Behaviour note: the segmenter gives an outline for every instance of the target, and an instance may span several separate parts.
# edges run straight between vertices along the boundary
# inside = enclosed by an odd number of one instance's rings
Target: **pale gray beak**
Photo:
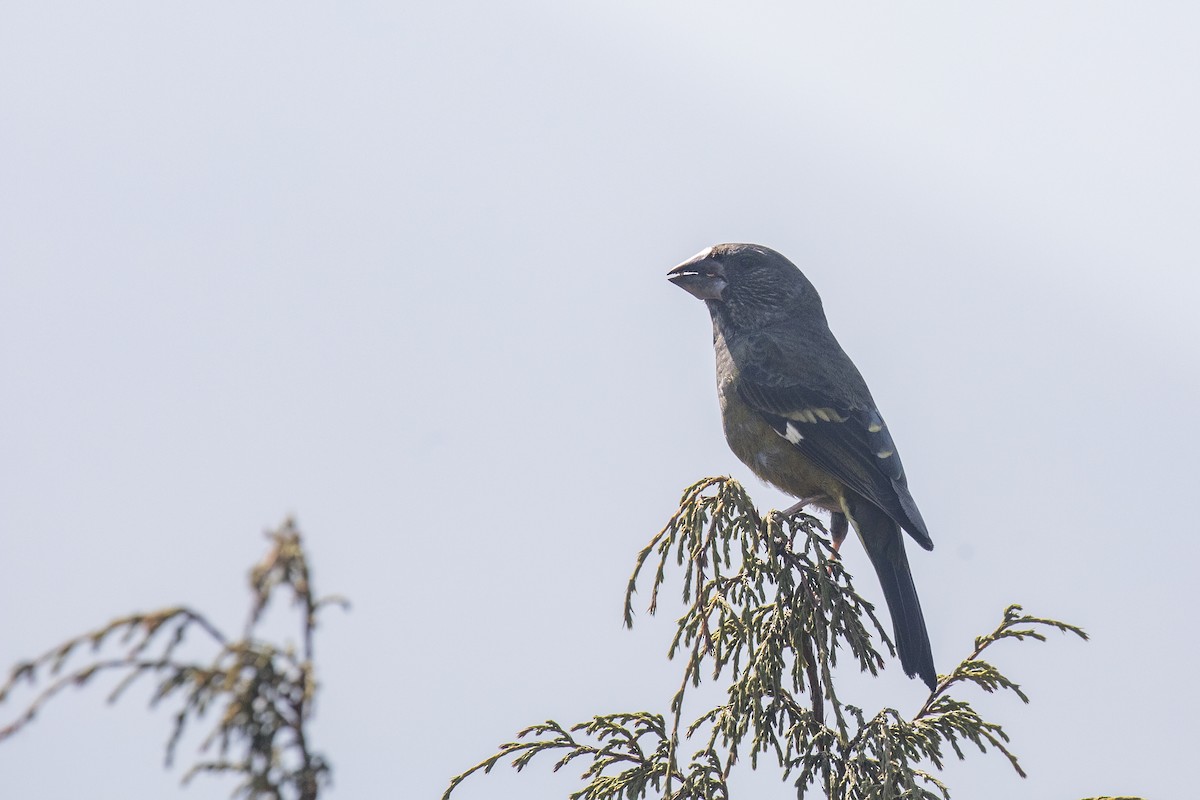
[[[712,257],[713,248],[709,247],[669,271],[668,280],[699,299],[706,300],[722,300],[724,291],[727,285],[722,265]]]

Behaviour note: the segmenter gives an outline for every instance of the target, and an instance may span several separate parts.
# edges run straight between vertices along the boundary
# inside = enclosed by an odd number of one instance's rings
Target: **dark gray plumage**
[[[719,395],[726,438],[735,454],[758,476],[804,502],[829,511],[835,547],[844,539],[848,520],[856,529],[880,580],[891,615],[898,653],[906,674],[919,677],[933,690],[937,681],[927,630],[904,548],[901,528],[927,550],[934,546],[911,494],[896,446],[861,375],[830,332],[819,295],[801,271],[778,252],[753,244],[718,244],[698,254],[669,272],[669,280],[705,302],[713,321]]]

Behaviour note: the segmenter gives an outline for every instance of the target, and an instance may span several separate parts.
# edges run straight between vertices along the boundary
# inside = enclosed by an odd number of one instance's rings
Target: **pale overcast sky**
[[[0,668],[123,612],[187,601],[236,630],[243,618],[245,569],[264,549],[261,531],[294,512],[307,536],[320,589],[350,596],[353,612],[330,616],[318,643],[323,690],[314,736],[336,767],[330,798],[429,797],[527,723],[633,709],[665,711],[681,666],[664,661],[673,619],[641,616],[632,634],[620,628],[621,597],[634,557],[696,478],[727,473],[744,480],[764,507],[791,503],[751,477],[722,441],[706,311],[663,278],[669,267],[714,241],[760,241],[789,255],[821,290],[831,325],[866,377],[895,435],[937,549],[909,548],[939,667],[947,671],[1011,602],[1083,625],[1095,639],[1010,647],[995,658],[1033,699],[982,697],[979,707],[1007,728],[1030,776],[1021,782],[1000,758],[971,755],[944,774],[958,798],[1067,798],[1109,793],[1182,798],[1192,791],[1196,593],[1200,207],[1200,12],[1193,3],[1056,2],[855,4],[672,2],[70,2],[5,0],[0,22]],[[171,714],[71,691],[0,752],[0,792],[7,798],[225,798],[232,783],[202,778],[184,791],[160,762]],[[579,771],[536,764],[517,777],[506,767],[462,786],[460,800],[565,797]],[[849,680],[861,705],[915,711],[924,691],[893,665],[878,682]],[[736,784],[757,797],[791,795],[768,768]],[[880,595],[861,548],[850,542],[845,560],[870,598]]]

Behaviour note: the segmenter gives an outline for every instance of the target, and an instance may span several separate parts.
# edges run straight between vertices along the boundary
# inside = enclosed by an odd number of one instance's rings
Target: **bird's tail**
[[[897,651],[904,671],[910,677],[918,676],[932,690],[936,687],[937,679],[928,633],[905,551],[901,529],[891,518],[868,502],[859,500],[846,509],[861,539],[879,578],[891,617]]]

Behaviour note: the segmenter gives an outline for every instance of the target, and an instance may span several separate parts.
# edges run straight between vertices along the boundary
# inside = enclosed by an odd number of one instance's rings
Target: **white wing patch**
[[[785,439],[794,445],[798,445],[804,438],[796,426],[792,422],[787,422],[784,434],[783,435]]]

